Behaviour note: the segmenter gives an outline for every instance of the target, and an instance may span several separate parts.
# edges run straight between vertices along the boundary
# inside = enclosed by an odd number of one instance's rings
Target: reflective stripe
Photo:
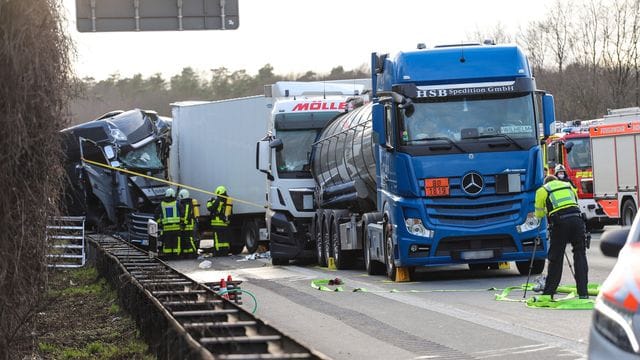
[[[176,200],[168,202],[162,201],[161,204],[162,214],[161,223],[164,227],[165,230],[172,230],[174,223],[179,230],[180,217],[179,214],[177,201]]]
[[[221,201],[216,209],[213,209],[212,214],[212,218],[210,224],[213,226],[217,226],[224,227],[228,226],[229,218],[232,212],[232,203],[228,203],[225,201]],[[222,220],[221,215],[223,214],[223,210],[227,220],[226,222]],[[213,205],[210,201],[207,206],[211,206]]]
[[[194,230],[195,220],[193,212],[194,208],[193,207],[193,200],[190,198],[188,198],[183,200],[184,206],[184,213],[182,219],[182,221],[184,225],[184,229],[187,230]]]
[[[577,199],[571,185],[562,181],[554,180],[544,185],[544,188],[548,193],[546,204],[548,214],[551,215],[556,212],[563,209],[574,206],[577,206]]]
[[[230,247],[230,243],[228,242],[224,242],[220,241],[219,236],[220,235],[216,232],[214,232],[214,246],[216,250],[219,250],[220,248],[227,247],[227,248]]]

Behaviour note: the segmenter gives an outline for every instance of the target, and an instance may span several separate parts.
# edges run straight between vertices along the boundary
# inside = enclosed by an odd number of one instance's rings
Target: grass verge
[[[99,277],[96,268],[88,267],[65,270],[52,270],[49,276],[48,306],[44,311],[39,313],[36,320],[35,345],[34,354],[44,359],[156,359],[148,351],[148,347],[139,335],[136,325],[118,305],[117,293],[104,279]]]

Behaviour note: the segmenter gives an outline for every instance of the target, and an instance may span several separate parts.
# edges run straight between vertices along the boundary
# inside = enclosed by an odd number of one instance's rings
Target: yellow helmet
[[[226,187],[224,186],[218,186],[215,191],[215,194],[218,195],[226,195],[227,191]]]

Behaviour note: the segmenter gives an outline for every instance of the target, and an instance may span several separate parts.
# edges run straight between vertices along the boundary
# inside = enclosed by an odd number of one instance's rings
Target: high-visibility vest
[[[162,215],[161,222],[163,226],[163,231],[180,230],[180,218],[177,201],[173,200],[174,201],[162,201],[161,204]]]
[[[578,207],[578,200],[574,189],[570,183],[557,180],[553,180],[543,186],[548,194],[546,201],[547,214],[551,215],[557,212],[557,211],[571,207]]]
[[[186,198],[181,200],[182,212],[182,222],[184,225],[184,230],[193,230],[195,227],[195,219],[197,207],[195,207],[195,199]]]

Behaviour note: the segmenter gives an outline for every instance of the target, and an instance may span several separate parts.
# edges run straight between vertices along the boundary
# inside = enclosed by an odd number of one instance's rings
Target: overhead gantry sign
[[[76,6],[77,28],[79,32],[145,31],[192,30],[233,30],[239,27],[239,11],[238,0],[76,0]]]

